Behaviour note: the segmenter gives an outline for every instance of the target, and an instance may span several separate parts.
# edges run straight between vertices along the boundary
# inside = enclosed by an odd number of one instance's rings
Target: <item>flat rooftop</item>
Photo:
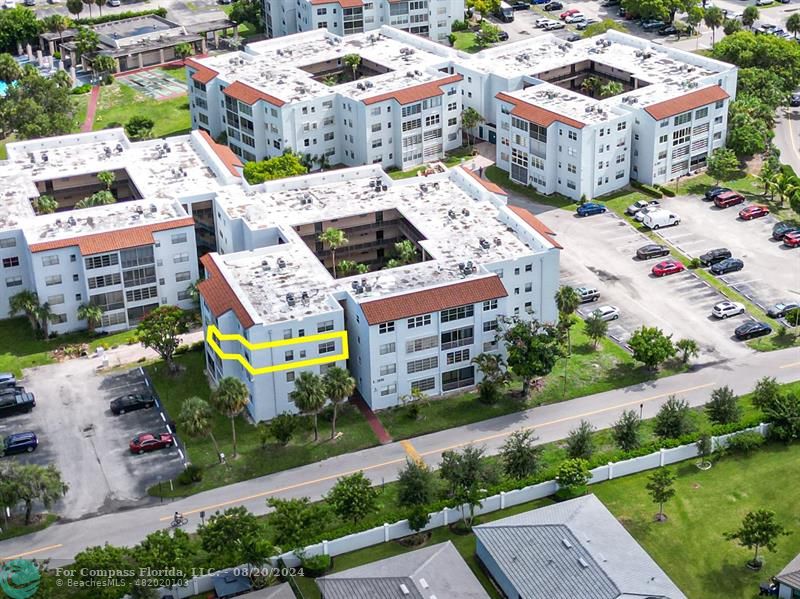
[[[95,25],[91,28],[100,35],[105,35],[117,39],[139,36],[156,33],[161,33],[176,28],[180,28],[180,25],[176,23],[155,15],[147,15]]]
[[[252,230],[277,229],[288,243],[252,251],[214,256],[238,296],[246,298],[263,322],[274,322],[302,317],[320,311],[337,294],[351,293],[354,282],[365,288],[355,298],[360,302],[457,282],[466,279],[460,266],[471,262],[477,271],[468,278],[490,275],[486,266],[550,250],[554,246],[535,231],[531,245],[524,244],[510,226],[523,227],[521,219],[512,213],[501,199],[493,198],[463,169],[457,168],[439,175],[393,182],[376,166],[336,171],[337,182],[314,184],[314,176],[286,180],[273,191],[246,191],[237,187],[223,188],[217,195],[219,203],[230,217],[243,219]],[[334,279],[292,227],[301,225],[395,209],[424,237],[419,243],[428,260],[405,266]],[[290,306],[286,300],[287,293],[299,298],[306,292],[308,301]],[[376,191],[372,183],[379,178],[387,191]],[[337,258],[346,258],[347,249],[346,245],[338,250]],[[277,266],[280,258],[285,266]]]
[[[506,93],[506,95],[549,110],[560,115],[569,117],[586,124],[601,123],[622,112],[614,106],[597,99],[548,83],[538,84],[524,89]]]

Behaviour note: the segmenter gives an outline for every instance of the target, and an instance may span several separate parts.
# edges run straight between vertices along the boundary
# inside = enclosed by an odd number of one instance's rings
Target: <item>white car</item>
[[[654,212],[660,209],[660,206],[657,202],[654,204],[651,203],[641,208],[634,213],[634,217],[638,222],[642,222],[647,214]]]
[[[565,24],[562,22],[558,21],[554,21],[550,20],[544,27],[545,30],[548,31],[556,30],[565,28]]]
[[[741,303],[726,301],[722,301],[713,306],[712,311],[712,315],[717,318],[723,319],[745,313],[745,306]]]
[[[585,20],[586,17],[583,14],[579,13],[575,13],[571,15],[570,15],[565,18],[565,22],[568,23],[576,23]]]
[[[535,21],[535,27],[540,28],[544,28],[548,23],[553,22],[553,20],[548,18],[540,18]]]
[[[767,6],[772,4],[774,0],[756,0],[756,6]]]
[[[619,318],[619,311],[617,307],[609,305],[605,305],[598,308],[592,312],[592,315],[600,318],[605,321],[615,320]]]

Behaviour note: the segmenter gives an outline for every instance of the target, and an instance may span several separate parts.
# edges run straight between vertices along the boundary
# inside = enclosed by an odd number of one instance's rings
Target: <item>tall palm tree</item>
[[[746,7],[743,12],[741,20],[743,25],[751,29],[754,24],[759,18],[759,12],[757,7],[753,5]]]
[[[577,309],[580,304],[580,299],[575,289],[569,286],[564,285],[559,288],[555,295],[555,299],[560,318],[565,324],[568,342],[568,356],[571,352],[570,325],[571,318],[573,314]]]
[[[28,290],[24,290],[11,297],[9,301],[10,310],[13,315],[23,311],[29,320],[31,326],[34,331],[38,328],[37,313],[39,306],[39,298],[36,292]]]
[[[106,4],[106,0],[94,0],[94,4],[99,8],[100,15],[102,18],[102,6]]]
[[[780,205],[783,206],[784,200],[792,196],[800,187],[800,181],[793,175],[784,173],[780,173],[775,177],[773,191],[774,189],[774,195],[777,196]]]
[[[705,10],[703,22],[712,30],[712,48],[715,44],[715,35],[716,29],[723,25],[724,21],[724,15],[719,7],[713,6]]]
[[[39,321],[39,325],[46,340],[49,336],[49,325],[54,316],[54,313],[49,303],[45,302],[36,309],[36,315]]]
[[[327,370],[323,377],[323,382],[326,394],[333,406],[331,437],[332,440],[336,434],[336,420],[338,407],[351,396],[355,389],[356,384],[354,379],[347,370],[335,366]]]
[[[583,79],[581,83],[581,91],[588,95],[593,96],[595,91],[598,89],[601,84],[601,80],[596,76],[592,75]]]
[[[89,333],[93,333],[97,325],[101,322],[103,311],[98,305],[83,303],[78,307],[77,314],[79,320],[87,320],[87,329]]]
[[[322,379],[317,375],[306,371],[301,373],[294,382],[295,388],[290,394],[292,400],[300,412],[305,415],[313,416],[314,438],[314,442],[318,441],[318,433],[317,418],[319,413],[324,407],[327,401],[325,393],[325,387]]]
[[[233,447],[233,457],[237,457],[237,448],[235,424],[235,419],[245,408],[250,400],[250,395],[246,386],[243,382],[236,378],[229,376],[221,379],[216,390],[211,397],[211,401],[215,408],[224,415],[229,417],[231,423]]]
[[[800,31],[800,13],[794,13],[787,18],[786,26],[786,30],[794,35],[794,38],[797,39],[797,36]]]
[[[192,396],[183,401],[177,420],[178,426],[182,432],[192,438],[200,438],[209,437],[214,445],[217,455],[221,455],[218,444],[213,433],[212,424],[212,420],[213,414],[210,405],[204,400],[196,396]]]
[[[352,69],[353,73],[353,80],[357,79],[357,72],[362,60],[359,54],[348,54],[343,57],[344,64],[348,66]]]
[[[327,228],[318,238],[319,242],[327,243],[331,251],[332,258],[333,274],[334,278],[336,278],[336,264],[335,253],[337,249],[349,243],[349,241],[341,229],[333,228]]]
[[[58,202],[52,196],[46,195],[42,195],[32,200],[32,204],[37,214],[49,214],[55,212],[58,207]]]

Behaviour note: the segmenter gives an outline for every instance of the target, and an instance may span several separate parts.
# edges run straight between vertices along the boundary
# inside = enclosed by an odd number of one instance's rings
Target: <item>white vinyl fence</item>
[[[698,456],[697,445],[693,443],[669,449],[663,449],[647,455],[597,467],[590,471],[591,477],[589,485],[687,460]],[[309,556],[324,554],[335,556],[398,539],[413,534],[406,519],[332,540],[310,545],[303,550]],[[481,505],[474,510],[477,516],[551,496],[558,490],[558,482],[551,480],[515,490],[500,493],[483,499]],[[214,589],[211,574],[191,579],[185,586],[172,590],[161,589],[161,594],[171,594],[177,599],[182,599]],[[424,531],[442,527],[457,521],[462,517],[460,508],[445,508],[441,511],[430,514],[430,520]],[[766,436],[769,424],[763,424],[733,433],[712,438],[712,448],[725,447],[731,437],[747,432],[754,432]],[[288,567],[299,566],[300,561],[295,552],[289,552],[272,559],[276,565],[281,558]],[[245,566],[238,568],[244,570]]]

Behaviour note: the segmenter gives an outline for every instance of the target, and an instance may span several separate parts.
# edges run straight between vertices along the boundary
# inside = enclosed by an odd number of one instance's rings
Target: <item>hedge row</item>
[[[662,198],[663,196],[661,191],[655,187],[645,184],[639,182],[631,179],[630,183],[632,187],[642,192],[655,198]]]
[[[669,197],[674,197],[676,196],[676,192],[674,190],[664,186],[656,186],[663,195]]]
[[[165,8],[161,7],[156,9],[151,9],[140,11],[129,11],[118,13],[89,18],[80,18],[71,20],[75,26],[84,26],[95,25],[132,18],[151,15],[155,15],[166,18],[167,12]]]

